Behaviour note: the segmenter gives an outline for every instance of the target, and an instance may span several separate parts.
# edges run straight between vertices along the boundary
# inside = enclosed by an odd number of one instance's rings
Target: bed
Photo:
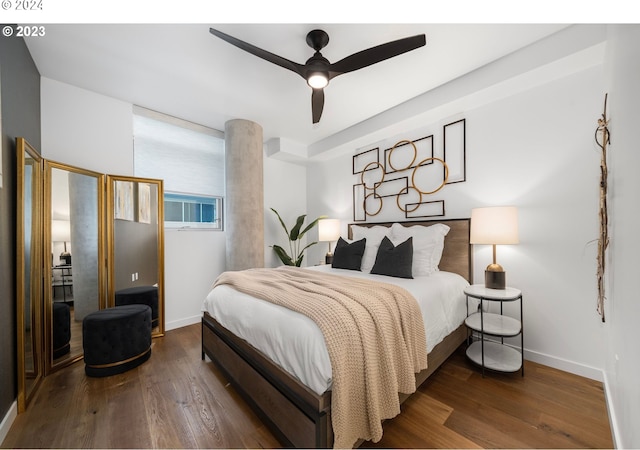
[[[236,322],[245,320],[232,321],[210,305],[219,303],[213,300],[229,297],[228,305],[243,305],[233,294],[223,295],[220,286],[210,293],[203,307],[202,330],[202,358],[209,357],[246,401],[255,411],[284,445],[305,448],[333,447],[331,372],[315,377],[300,373],[267,348],[261,348],[263,337],[246,335]],[[398,232],[410,235],[412,231],[435,225],[448,228],[437,263],[438,271],[426,278],[430,283],[440,279],[460,278],[465,286],[471,281],[472,271],[469,238],[470,221],[466,218],[440,221],[417,221],[398,223],[353,224],[349,226],[349,239],[355,240],[364,233],[371,242],[378,232],[383,232],[399,227]],[[456,319],[451,321],[446,332],[440,331],[441,336],[434,338],[427,332],[427,342],[431,344],[428,350],[428,367],[415,375],[417,387],[446,360],[464,341],[467,335],[463,324],[467,303],[462,314],[458,311]],[[363,272],[371,265],[371,251],[362,258]],[[327,266],[308,268],[313,271],[335,271]],[[308,362],[323,358],[312,356],[306,356]],[[404,401],[409,395],[400,394],[400,400]],[[463,298],[462,286],[456,296]],[[343,270],[351,275],[357,272]],[[291,323],[287,317],[284,323]],[[296,364],[303,367],[309,364]]]

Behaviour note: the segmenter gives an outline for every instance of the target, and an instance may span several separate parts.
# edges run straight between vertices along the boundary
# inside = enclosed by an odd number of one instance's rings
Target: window
[[[219,197],[210,197],[166,192],[164,196],[164,203],[165,225],[172,228],[211,228],[220,229],[217,223],[221,219],[222,199]]]
[[[165,227],[169,229],[223,229],[224,165],[224,134],[220,131],[209,128],[139,107],[134,107],[134,176],[162,179],[164,188]]]

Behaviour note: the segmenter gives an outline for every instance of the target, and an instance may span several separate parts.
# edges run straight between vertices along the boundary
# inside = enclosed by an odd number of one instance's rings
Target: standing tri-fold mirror
[[[100,309],[134,303],[143,303],[151,306],[153,323],[152,337],[162,336],[164,332],[164,241],[163,180],[108,175],[44,159],[22,138],[16,138],[17,162],[17,307],[18,411],[24,411],[42,377],[82,359],[83,355],[82,325],[84,317]]]

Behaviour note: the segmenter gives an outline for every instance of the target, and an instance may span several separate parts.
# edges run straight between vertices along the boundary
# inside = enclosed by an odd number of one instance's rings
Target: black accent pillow
[[[398,246],[394,246],[392,242],[385,236],[380,245],[376,257],[376,261],[370,273],[402,278],[413,278],[412,273],[413,249],[412,236]]]
[[[366,238],[350,243],[349,243],[340,237],[335,247],[332,264],[332,268],[346,269],[351,270],[361,270],[361,263],[365,248]]]

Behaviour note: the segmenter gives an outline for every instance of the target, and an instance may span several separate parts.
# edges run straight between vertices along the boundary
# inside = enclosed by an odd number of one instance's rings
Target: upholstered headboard
[[[406,227],[409,227],[418,225],[427,226],[439,223],[445,224],[451,228],[445,239],[445,243],[442,257],[439,266],[440,270],[451,272],[459,274],[472,284],[473,282],[473,272],[470,239],[470,219],[451,219],[447,220],[440,220],[397,222]],[[353,223],[348,225],[348,238],[352,240],[352,231],[351,227],[354,225],[365,227],[380,226],[391,227],[394,222],[386,222],[382,223]]]

